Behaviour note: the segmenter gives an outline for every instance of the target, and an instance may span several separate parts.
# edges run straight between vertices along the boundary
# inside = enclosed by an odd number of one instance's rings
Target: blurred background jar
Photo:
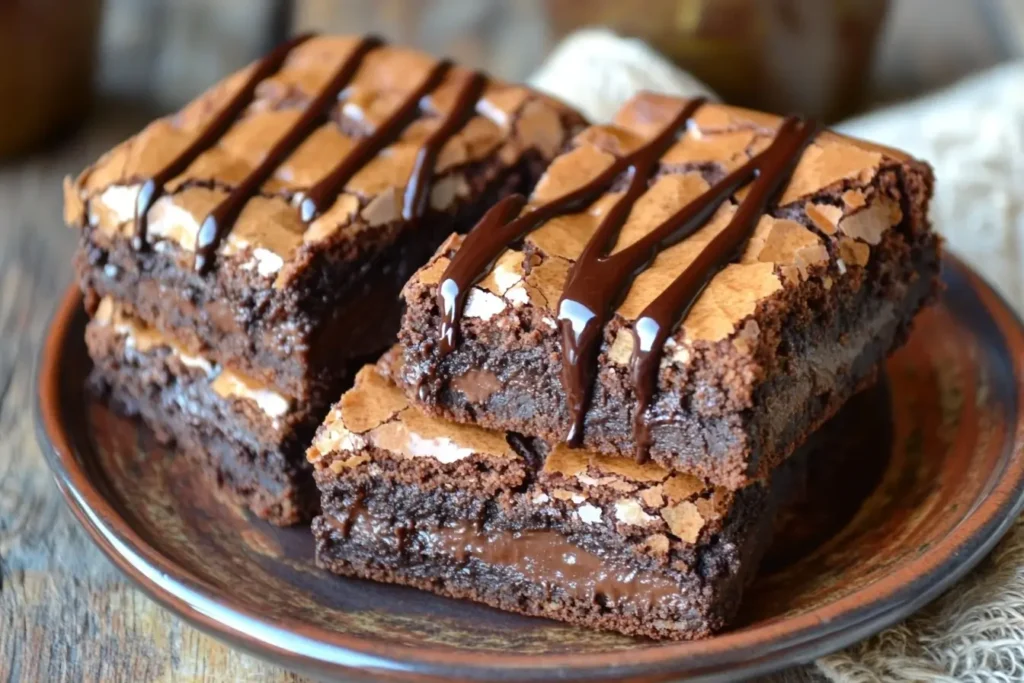
[[[871,106],[912,97],[950,83],[960,77],[1008,59],[1024,57],[1024,0],[293,0],[292,29],[343,32],[375,31],[397,42],[448,55],[510,80],[523,80],[540,65],[557,42],[568,33],[584,27],[601,26],[644,40],[713,87],[729,102],[785,113],[796,111],[833,121]]]
[[[82,119],[96,93],[95,121],[123,119],[126,131],[142,120],[176,109],[224,75],[257,57],[290,33],[312,30],[327,33],[378,33],[395,42],[453,58],[511,81],[526,80],[564,35],[584,27],[601,26],[643,40],[709,84],[729,102],[786,113],[798,111],[832,121],[868,107],[921,94],[996,63],[1024,55],[1024,0],[215,0],[0,0],[0,161],[35,148]]]
[[[709,85],[728,102],[783,113],[794,111],[832,121],[862,106],[890,0],[374,0],[299,0],[295,3],[297,27],[370,28],[402,42],[449,54],[466,63],[482,65],[497,73],[523,79],[559,39],[580,28],[600,26],[626,36],[640,38]]]
[[[547,0],[552,26],[558,36],[583,25],[604,25],[624,35],[641,38],[711,87],[730,103],[781,113],[797,112],[829,121],[835,120],[856,111],[864,102],[874,55],[889,6],[889,0],[645,0],[639,3],[616,0]]]
[[[80,122],[91,106],[101,11],[101,0],[0,0],[0,159],[26,152]]]

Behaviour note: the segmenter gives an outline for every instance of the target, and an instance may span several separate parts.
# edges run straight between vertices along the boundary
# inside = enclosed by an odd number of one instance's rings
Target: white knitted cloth
[[[932,210],[933,222],[948,240],[949,248],[962,256],[999,289],[1019,312],[1024,311],[1024,148],[1024,63],[1014,63],[986,72],[929,97],[873,113],[838,126],[845,132],[905,150],[935,166],[937,191]],[[907,621],[842,652],[820,659],[813,668],[785,673],[778,680],[820,678],[843,682],[904,681],[1024,681],[1024,521],[1018,521],[992,554],[964,580]],[[640,41],[623,39],[603,30],[584,30],[567,38],[533,77],[530,83],[576,106],[594,121],[608,120],[624,100],[643,89],[686,95],[709,94],[707,87],[671,64]]]
[[[964,257],[1005,295],[1018,312],[1024,310],[1024,278],[1020,266],[1024,257],[1024,63],[1016,62],[982,73],[931,96],[845,122],[839,128],[847,133],[903,149],[930,162],[936,170],[937,190],[933,205],[933,220],[947,238],[951,249]]]
[[[571,104],[592,121],[606,121],[611,119],[621,104],[641,89],[690,96],[699,95],[714,97],[712,91],[700,81],[671,64],[642,41],[618,37],[609,31],[600,29],[589,29],[576,32],[565,38],[530,79],[530,84]]]

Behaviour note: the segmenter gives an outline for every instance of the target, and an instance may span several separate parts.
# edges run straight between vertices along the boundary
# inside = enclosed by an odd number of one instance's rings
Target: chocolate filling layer
[[[435,558],[443,557],[464,567],[476,560],[487,565],[513,569],[529,582],[545,585],[549,591],[559,591],[576,600],[603,605],[625,613],[645,613],[653,610],[665,601],[681,600],[681,586],[676,582],[655,572],[618,565],[576,545],[563,535],[551,530],[501,531],[478,530],[473,523],[461,522],[449,527],[428,527],[410,531],[393,527],[390,521],[375,515],[361,505],[350,511],[348,519],[326,518],[347,538],[351,537],[368,546],[381,543],[402,549],[411,544],[418,548],[417,554]]]

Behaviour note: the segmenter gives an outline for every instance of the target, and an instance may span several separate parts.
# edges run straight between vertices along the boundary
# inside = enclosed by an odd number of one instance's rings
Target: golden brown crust
[[[446,464],[474,456],[499,459],[517,457],[502,434],[472,426],[450,423],[438,418],[425,415],[413,407],[399,389],[381,377],[373,366],[365,366],[356,376],[355,384],[329,413],[307,453],[307,459],[317,467],[324,467],[338,460],[332,456],[340,452],[355,456],[369,446],[385,451],[396,457],[414,458],[429,457]],[[363,460],[343,459],[347,466],[354,466]]]
[[[868,262],[871,248],[902,219],[898,204],[876,192],[873,183],[880,171],[905,162],[906,155],[825,131],[806,149],[778,203],[791,219],[764,215],[740,259],[715,275],[682,324],[678,342],[717,342],[736,333],[762,302],[780,292],[787,283],[797,284],[809,278],[814,267],[832,268],[836,277]],[[633,207],[612,251],[624,250],[710,187],[706,175],[709,164],[721,173],[736,168],[770,143],[781,118],[722,105],[708,104],[699,109],[692,125],[662,157],[663,170]],[[529,304],[541,309],[553,320],[568,270],[621,192],[612,190],[583,211],[553,218],[527,237],[523,246],[504,255],[470,295],[464,317],[491,317],[508,308]],[[589,127],[574,138],[572,149],[556,158],[535,188],[526,211],[581,186],[662,129],[686,103],[682,99],[644,93],[625,104],[612,124]],[[707,243],[727,225],[736,208],[727,202],[705,226],[689,238],[662,251],[650,267],[639,274],[616,312],[621,319],[632,321],[701,253]],[[420,284],[436,284],[448,262],[448,254],[462,243],[456,238],[439,250],[437,257],[416,276]],[[826,193],[842,198],[840,205],[817,200]],[[628,339],[623,338],[617,356],[626,356]],[[836,263],[830,253],[838,254],[843,263]]]
[[[436,58],[410,49],[388,46],[369,52],[330,118],[287,157],[261,189],[261,196],[250,199],[220,251],[250,265],[278,286],[286,285],[291,274],[288,266],[303,245],[394,221],[401,209],[401,197],[421,146],[451,109],[470,72],[454,66],[426,102],[426,114],[409,126],[397,141],[359,170],[332,205],[309,225],[302,223],[293,202],[325,175],[367,134],[392,113],[436,64]],[[149,233],[154,240],[171,240],[188,253],[194,250],[197,228],[210,209],[260,163],[271,146],[296,122],[306,104],[323,88],[360,41],[358,37],[313,37],[292,50],[280,71],[258,84],[253,102],[226,134],[166,186],[167,194],[156,201],[149,214]],[[106,236],[127,235],[131,232],[138,187],[189,145],[244,82],[252,65],[224,79],[176,114],[156,121],[106,154],[65,187],[65,218],[73,226],[88,221]],[[566,141],[568,128],[580,121],[570,109],[523,87],[491,80],[473,118],[442,147],[435,166],[436,182],[430,197],[431,206],[441,211],[470,191],[462,170],[496,156],[509,167],[530,150],[547,159],[558,153]]]

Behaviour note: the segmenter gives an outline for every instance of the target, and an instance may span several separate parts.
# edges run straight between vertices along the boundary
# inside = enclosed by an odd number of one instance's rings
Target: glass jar
[[[91,105],[102,0],[0,0],[0,137],[0,158],[26,152],[55,134],[79,122]]]
[[[784,114],[795,112],[829,121],[848,115],[862,104],[876,46],[888,8],[889,0],[647,0],[628,2],[620,0],[547,0],[551,25],[560,36],[582,26],[603,25],[625,35],[641,38],[718,92],[726,102]]]

